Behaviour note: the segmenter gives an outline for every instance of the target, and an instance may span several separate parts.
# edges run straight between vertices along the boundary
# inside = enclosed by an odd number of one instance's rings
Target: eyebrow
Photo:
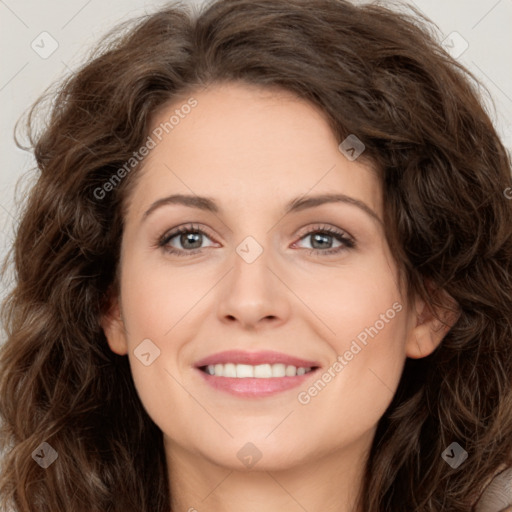
[[[356,206],[382,225],[382,221],[376,213],[362,201],[343,194],[335,194],[331,193],[305,197],[303,196],[293,199],[286,204],[284,210],[284,215],[330,203],[342,203]],[[153,212],[157,209],[165,205],[177,204],[214,213],[222,213],[222,211],[213,198],[194,195],[177,194],[159,199],[153,203],[143,215],[142,222]]]

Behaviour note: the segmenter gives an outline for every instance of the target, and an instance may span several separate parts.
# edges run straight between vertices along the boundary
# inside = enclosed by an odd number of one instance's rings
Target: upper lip
[[[197,362],[195,366],[199,368],[210,365],[231,363],[236,364],[260,365],[263,364],[282,364],[308,368],[320,366],[317,362],[308,360],[273,351],[264,351],[252,352],[236,350],[230,350],[217,353],[209,356]]]

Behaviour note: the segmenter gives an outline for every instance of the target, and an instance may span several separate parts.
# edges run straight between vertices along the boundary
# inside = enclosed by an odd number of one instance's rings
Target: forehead
[[[154,200],[166,193],[190,193],[218,198],[220,203],[226,202],[239,207],[257,205],[262,208],[287,202],[290,198],[309,193],[343,193],[363,200],[377,213],[381,211],[380,190],[376,172],[368,164],[349,160],[338,150],[339,142],[331,129],[324,113],[314,105],[300,99],[288,91],[265,89],[249,85],[231,83],[211,85],[205,89],[180,97],[160,110],[152,120],[151,133],[160,133],[161,137],[144,161],[134,201],[139,203]]]

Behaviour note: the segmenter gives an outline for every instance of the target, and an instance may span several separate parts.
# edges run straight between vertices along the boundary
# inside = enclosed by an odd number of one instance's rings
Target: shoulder
[[[485,486],[482,494],[476,503],[474,510],[476,512],[512,512],[512,468],[500,468],[493,478]]]

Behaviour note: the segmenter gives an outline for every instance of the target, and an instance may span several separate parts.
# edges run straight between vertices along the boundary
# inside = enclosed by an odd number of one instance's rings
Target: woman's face
[[[282,469],[330,456],[360,457],[362,449],[369,446],[378,421],[390,403],[399,382],[406,356],[421,357],[429,352],[418,341],[416,303],[408,306],[397,287],[397,269],[384,237],[382,196],[376,173],[356,158],[359,146],[343,154],[323,115],[314,107],[286,93],[278,94],[248,86],[228,84],[214,85],[165,109],[154,121],[154,143],[130,199],[122,242],[120,305],[102,322],[112,351],[128,355],[136,388],[147,412],[163,432],[167,452],[185,454],[232,468]],[[325,200],[327,194],[340,200]],[[178,228],[190,233],[175,233]]]

